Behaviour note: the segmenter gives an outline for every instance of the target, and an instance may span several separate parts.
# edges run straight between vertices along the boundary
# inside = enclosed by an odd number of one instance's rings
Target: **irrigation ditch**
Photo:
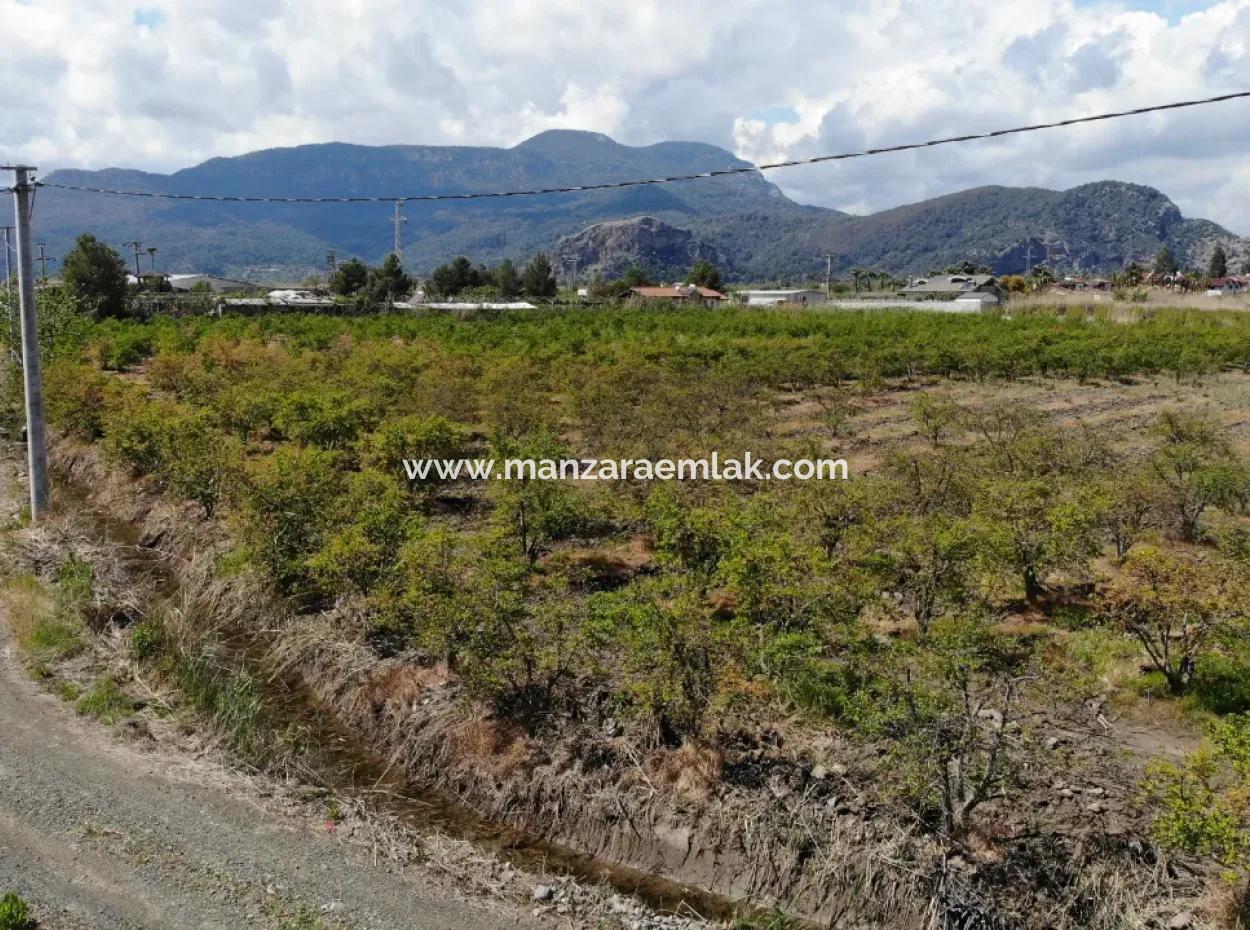
[[[223,588],[248,583],[204,571],[226,544],[226,532],[191,505],[175,502],[101,463],[94,449],[64,441],[54,444],[53,459],[60,503],[125,554],[125,570],[145,593],[140,612],[198,598],[202,609],[181,612],[213,641],[214,661],[246,669],[263,685],[265,726],[275,733],[299,733],[299,772],[320,786],[361,801],[413,830],[438,832],[467,840],[524,870],[568,875],[636,897],[657,912],[725,922],[780,906],[802,926],[913,928],[941,925],[934,867],[941,859],[934,845],[867,807],[849,779],[796,784],[793,770],[762,770],[757,783],[703,797],[679,779],[664,782],[640,766],[603,765],[601,737],[574,730],[553,745],[533,746],[466,706],[450,682],[413,656],[378,657],[366,643],[340,638],[333,613],[298,614],[256,586],[229,595]],[[226,601],[233,605],[220,616],[203,616]]]

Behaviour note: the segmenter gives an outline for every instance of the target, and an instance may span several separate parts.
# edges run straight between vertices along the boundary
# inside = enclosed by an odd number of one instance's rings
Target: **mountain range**
[[[677,183],[513,198],[408,202],[403,207],[402,256],[407,268],[422,274],[460,254],[487,264],[549,250],[565,274],[614,276],[630,263],[642,263],[655,277],[680,276],[697,257],[714,259],[731,280],[796,281],[821,277],[829,254],[838,273],[860,266],[902,274],[924,272],[968,259],[1008,274],[1045,261],[1057,270],[1111,271],[1168,245],[1181,262],[1203,267],[1216,244],[1224,244],[1234,268],[1250,257],[1250,241],[1206,220],[1184,218],[1167,196],[1150,187],[1103,180],[1061,192],[1036,188],[980,187],[862,217],[794,202],[757,172]],[[43,182],[154,193],[300,197],[394,197],[406,194],[455,194],[602,183],[751,166],[723,149],[702,143],[668,142],[642,147],[624,146],[601,134],[553,129],[510,148],[391,145],[312,144],[215,159],[167,175],[124,169],[53,171]],[[393,203],[319,204],[245,204],[110,196],[46,187],[36,197],[36,238],[47,243],[51,256],[63,255],[78,234],[88,230],[118,248],[132,239],[157,248],[157,267],[170,272],[197,271],[258,280],[295,280],[325,268],[329,251],[376,262],[393,248]]]

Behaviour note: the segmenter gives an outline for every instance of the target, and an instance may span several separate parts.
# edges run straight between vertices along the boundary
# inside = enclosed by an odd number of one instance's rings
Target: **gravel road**
[[[402,928],[480,930],[539,926],[530,916],[503,903],[464,897],[435,876],[410,867],[403,875],[373,863],[364,851],[342,843],[304,818],[287,817],[256,802],[222,770],[163,749],[141,749],[121,741],[98,724],[77,717],[72,709],[28,679],[12,656],[0,616],[0,894],[14,889],[33,906],[42,928],[233,930],[253,927],[280,930],[318,930]]]

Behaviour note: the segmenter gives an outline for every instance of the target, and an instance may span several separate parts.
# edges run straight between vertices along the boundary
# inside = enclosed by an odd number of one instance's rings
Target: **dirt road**
[[[231,784],[232,774],[161,749],[146,750],[126,745],[97,724],[78,718],[72,709],[31,681],[14,661],[0,617],[0,893],[15,889],[34,907],[44,928],[231,930],[248,927],[293,930],[401,928],[483,930],[535,925],[531,918],[500,903],[467,900],[434,877],[410,867],[403,876],[372,863],[367,855],[307,821],[270,811]]]

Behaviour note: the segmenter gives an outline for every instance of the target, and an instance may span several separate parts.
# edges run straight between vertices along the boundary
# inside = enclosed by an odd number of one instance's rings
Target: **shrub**
[[[176,405],[170,401],[150,399],[134,389],[119,395],[109,407],[103,418],[104,438],[101,443],[102,452],[114,461],[125,465],[138,474],[147,475],[159,473],[166,459],[172,423],[178,414]]]
[[[49,364],[45,376],[45,386],[47,398],[47,413],[50,421],[67,432],[83,440],[94,441],[103,435],[105,413],[113,391],[113,380],[88,365],[63,360]]]
[[[410,501],[393,476],[370,470],[352,475],[348,478],[345,493],[336,503],[330,521],[334,524],[321,547],[307,559],[309,573],[321,590],[327,595],[347,591],[366,593],[371,590],[384,571],[394,565],[403,543],[420,529],[421,519],[413,513]]]
[[[645,517],[657,550],[665,560],[694,572],[712,573],[729,547],[727,528],[718,510],[694,507],[682,499],[681,492],[674,486],[662,484],[652,491],[646,500]]]
[[[624,712],[638,719],[652,735],[671,743],[699,735],[728,658],[716,633],[716,625],[695,591],[636,585],[621,593],[599,597],[587,622],[593,634],[614,658],[612,673]]]
[[[304,390],[290,393],[281,399],[274,414],[274,425],[287,437],[302,443],[330,449],[344,448],[352,443],[360,432],[369,429],[373,421],[369,405],[337,392]]]
[[[1244,659],[1228,657],[1216,654],[1204,657],[1198,664],[1190,689],[1193,700],[1206,710],[1221,715],[1250,713],[1250,665]]]
[[[533,564],[549,544],[593,529],[594,520],[576,490],[563,481],[527,475],[516,479],[491,482],[489,488],[495,504],[495,523],[512,535],[524,559]],[[521,442],[503,442],[496,445],[495,454],[497,460],[511,459],[530,460],[540,464],[544,460],[557,460],[565,456],[565,451],[555,439],[547,433]]]
[[[1132,551],[1124,562],[1124,572],[1109,583],[1100,608],[1107,619],[1140,642],[1155,668],[1164,675],[1173,694],[1185,693],[1208,646],[1216,637],[1242,631],[1247,620],[1247,589],[1233,564],[1145,547]]]
[[[393,476],[403,474],[402,463],[404,459],[453,459],[463,457],[468,434],[465,428],[441,416],[420,416],[412,415],[384,422],[372,432],[361,438],[357,447],[362,467],[375,469]]]
[[[164,447],[161,452],[161,471],[171,491],[179,496],[199,503],[211,518],[220,503],[234,488],[239,476],[242,451],[237,438],[223,435],[216,427],[211,416],[204,412],[197,411],[172,419],[163,438]]]
[[[1160,806],[1153,827],[1154,836],[1162,845],[1196,855],[1208,856],[1225,865],[1243,865],[1250,851],[1250,826],[1245,819],[1245,796],[1250,787],[1250,716],[1243,715],[1219,722],[1212,727],[1207,743],[1180,763],[1160,762],[1151,767],[1144,782],[1144,795]]]
[[[240,488],[243,522],[246,536],[260,563],[280,588],[290,591],[307,584],[306,558],[322,546],[336,504],[344,489],[344,477],[339,466],[338,456],[331,452],[313,448],[284,447],[249,468]]]
[[[150,356],[153,351],[153,342],[151,330],[147,327],[131,325],[114,326],[110,324],[103,324],[98,329],[104,329],[102,337],[97,344],[97,351],[100,367],[109,371],[126,371]]]

